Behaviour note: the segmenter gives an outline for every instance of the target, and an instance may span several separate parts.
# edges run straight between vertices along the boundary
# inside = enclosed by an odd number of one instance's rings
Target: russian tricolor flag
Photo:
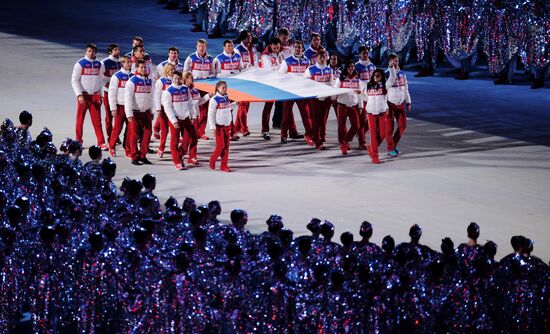
[[[289,74],[281,73],[269,70],[256,69],[254,68],[229,77],[212,78],[195,81],[195,86],[200,90],[213,93],[217,82],[222,80],[227,82],[229,98],[234,101],[247,102],[263,102],[293,100],[327,97],[351,92],[351,89],[346,89],[336,88],[304,78]]]

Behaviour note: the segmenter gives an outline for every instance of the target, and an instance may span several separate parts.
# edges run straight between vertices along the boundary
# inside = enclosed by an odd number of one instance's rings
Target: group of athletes
[[[176,170],[185,169],[184,158],[187,154],[187,165],[198,165],[197,150],[198,139],[209,140],[209,129],[216,139],[216,146],[209,159],[209,167],[215,170],[217,160],[221,157],[220,170],[229,172],[228,158],[230,141],[239,140],[238,132],[245,137],[250,135],[247,119],[250,102],[232,102],[227,94],[227,84],[224,80],[217,81],[215,93],[197,90],[193,80],[217,77],[222,79],[253,68],[276,71],[313,80],[333,87],[350,89],[349,93],[337,95],[332,97],[265,103],[262,116],[262,137],[267,140],[271,139],[269,122],[274,103],[273,127],[280,127],[281,144],[286,144],[289,139],[303,139],[318,150],[325,150],[326,126],[330,108],[334,109],[338,122],[338,141],[342,155],[347,155],[351,148],[350,144],[356,136],[359,142],[358,150],[367,150],[373,163],[380,164],[378,148],[385,138],[389,157],[397,157],[399,153],[397,146],[406,128],[406,114],[412,110],[406,74],[400,70],[398,57],[390,54],[388,70],[377,69],[369,59],[369,49],[363,46],[359,50],[359,60],[340,63],[337,54],[329,54],[321,44],[320,34],[312,33],[308,49],[301,40],[290,41],[288,29],[279,29],[277,37],[271,39],[263,52],[259,53],[253,44],[251,32],[245,30],[240,33],[236,47],[231,39],[224,41],[223,52],[214,57],[207,52],[207,40],[199,39],[196,44],[196,50],[181,63],[177,47],[168,48],[168,59],[155,66],[145,50],[142,37],[137,36],[132,39],[132,51],[122,56],[118,44],[110,44],[107,50],[110,55],[101,61],[96,59],[97,47],[93,44],[86,45],[85,56],[76,62],[72,75],[72,87],[77,98],[76,139],[82,143],[84,116],[89,111],[99,147],[114,156],[124,125],[126,125],[123,145],[126,155],[134,165],[152,164],[147,157],[151,136],[160,139],[157,155],[163,158],[167,137],[170,132],[170,152]],[[295,102],[300,113],[305,133],[298,133],[293,114]],[[105,127],[108,141],[103,134],[101,103],[105,109]],[[366,132],[370,132],[370,145],[366,141]]]

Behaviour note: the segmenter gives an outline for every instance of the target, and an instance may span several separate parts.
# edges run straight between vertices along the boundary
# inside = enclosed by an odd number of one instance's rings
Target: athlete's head
[[[173,74],[175,70],[175,66],[173,64],[169,63],[167,63],[163,68],[162,75],[163,77],[168,78],[172,77]]]
[[[188,87],[192,87],[194,82],[193,77],[191,72],[187,71],[182,74],[182,81],[184,85]]]
[[[224,51],[228,54],[233,54],[234,50],[234,45],[233,41],[229,40],[225,40],[223,44],[224,46]]]
[[[215,89],[216,93],[217,93],[221,95],[226,95],[227,93],[227,83],[224,81],[218,81],[216,84]]]
[[[327,59],[327,54],[325,50],[324,49],[320,49],[317,54],[316,59],[318,65],[326,65]]]
[[[144,60],[141,59],[137,61],[135,67],[136,67],[136,71],[139,75],[144,76],[146,75],[146,64]]]
[[[249,47],[249,46],[252,42],[252,35],[250,31],[246,30],[242,30],[239,35],[238,37],[238,41],[242,42],[245,46]]]
[[[131,62],[130,57],[126,56],[127,55],[122,55],[120,58],[121,65],[124,70],[129,71],[131,70],[132,63]]]
[[[182,85],[183,81],[183,76],[181,72],[179,71],[174,71],[172,75],[172,81],[174,85],[178,86]]]
[[[97,50],[97,46],[95,45],[96,44],[90,43],[86,45],[85,50],[85,54],[87,58],[91,59],[95,59],[96,58]]]
[[[312,35],[311,36],[310,45],[313,49],[318,49],[321,43],[321,37],[319,33],[314,32],[310,34]]]
[[[303,42],[299,40],[295,40],[293,43],[294,53],[295,56],[300,57],[301,57],[304,51],[304,46]]]
[[[348,60],[345,64],[340,76],[340,80],[344,80],[346,78],[351,78],[357,75],[356,71],[355,70],[355,64],[352,60]]]
[[[196,44],[196,49],[199,54],[202,55],[206,54],[207,46],[208,44],[206,40],[204,39],[199,39]]]
[[[133,49],[133,55],[138,59],[144,59],[145,55],[144,47],[141,45],[135,45]]]
[[[288,43],[289,39],[289,30],[286,28],[282,28],[278,30],[278,37],[281,41],[282,43],[286,45]]]
[[[132,39],[132,48],[133,48],[138,45],[143,45],[144,43],[143,38],[139,36],[134,36]]]
[[[358,50],[359,52],[360,59],[363,61],[368,61],[369,59],[369,50],[366,46],[362,45],[363,46],[360,46]]]
[[[269,42],[269,49],[274,53],[279,53],[281,49],[281,42],[279,38],[271,38]]]
[[[399,68],[399,59],[397,55],[395,54],[390,54],[388,58],[389,60],[389,67]]]
[[[173,46],[168,49],[168,59],[173,62],[174,62],[178,59],[179,55],[179,50],[177,47]]]
[[[120,54],[120,49],[118,44],[114,43],[112,44],[110,44],[107,48],[107,53],[112,56],[116,58],[119,58]]]
[[[337,53],[334,53],[330,55],[329,61],[329,65],[334,68],[338,67],[339,63],[339,57]]]

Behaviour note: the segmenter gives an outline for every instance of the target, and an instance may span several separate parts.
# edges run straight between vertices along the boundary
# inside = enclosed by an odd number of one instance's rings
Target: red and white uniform
[[[384,138],[387,138],[388,134],[387,122],[388,118],[387,90],[392,86],[395,79],[395,71],[392,67],[390,71],[390,75],[386,82],[385,87],[382,83],[367,85],[365,92],[367,96],[366,101],[366,110],[368,119],[368,123],[370,131],[370,149],[369,153],[374,161],[378,159],[378,148]]]
[[[376,66],[369,60],[366,61],[360,60],[359,61],[355,63],[355,69],[358,74],[360,79],[365,82],[365,84],[369,81],[373,73],[376,69]]]
[[[127,118],[134,117],[133,121],[129,123],[128,143],[131,153],[131,157],[133,160],[141,158],[145,158],[149,148],[150,138],[152,133],[153,97],[153,84],[150,78],[137,74],[128,80],[125,91],[125,97],[124,101],[125,111]],[[142,135],[140,148],[138,152],[137,144],[140,132]]]
[[[365,145],[365,134],[360,129],[361,126],[359,108],[363,108],[363,100],[361,97],[362,93],[357,92],[364,92],[365,87],[364,83],[356,76],[352,78],[348,77],[341,81],[339,77],[334,81],[334,88],[344,88],[353,89],[353,92],[338,95],[336,99],[337,105],[336,109],[337,113],[338,127],[338,138],[341,150],[345,153],[350,149],[349,144],[353,139],[356,134],[359,136],[359,142],[360,146]],[[351,125],[349,131],[346,127],[346,124],[348,117]]]
[[[296,101],[287,101],[283,102],[283,114],[281,122],[281,138],[287,138],[290,132],[291,136],[298,133],[296,127],[292,110],[294,103],[296,103],[299,109],[304,127],[305,131],[305,137],[309,144],[312,140],[312,127],[308,100],[298,100]],[[283,60],[279,67],[279,73],[287,73],[291,75],[303,77],[305,72],[309,66],[309,61],[305,56],[297,57],[293,55]]]
[[[192,74],[194,79],[201,79],[213,77],[215,76],[215,71],[213,65],[214,61],[213,57],[208,54],[202,57],[196,52],[187,57],[184,63],[184,71],[190,71]]]
[[[259,68],[269,70],[278,71],[279,69],[280,64],[284,61],[283,55],[280,53],[269,52],[267,49],[261,54],[259,64]]]
[[[389,86],[387,97],[388,107],[387,136],[387,147],[388,151],[393,151],[401,139],[407,126],[406,105],[411,104],[411,99],[409,91],[407,78],[405,73],[399,69],[396,69],[395,78],[390,88]],[[391,76],[391,71],[386,71],[386,76]],[[394,123],[397,122],[397,129],[394,130]]]
[[[232,55],[228,54],[224,51],[214,59],[214,71],[217,77],[224,77],[236,74],[241,72],[244,68],[242,61],[241,55],[235,52]]]
[[[323,48],[324,47],[320,45],[317,49],[315,49],[310,46],[305,50],[304,55],[305,57],[309,59],[310,63],[310,65],[314,65],[316,63],[316,59],[318,51],[318,50]]]
[[[331,98],[319,98],[310,100],[310,116],[312,120],[312,129],[313,133],[312,138],[318,148],[325,142],[326,134],[326,124],[328,117],[331,104]],[[315,65],[309,67],[304,73],[304,78],[310,79],[333,87],[333,78],[332,69],[326,65],[315,64]]]
[[[250,48],[248,48],[241,42],[240,44],[235,47],[235,52],[240,54],[241,56],[243,67],[245,69],[258,66],[257,55],[257,49],[252,44]]]
[[[282,51],[281,49],[282,58],[285,59],[293,55],[294,54],[294,50],[292,44],[286,45],[282,45],[282,42],[281,45]]]
[[[235,102],[231,103],[227,95],[224,96],[217,94],[210,99],[208,111],[208,129],[215,130],[216,138],[216,147],[210,158],[210,167],[214,170],[216,161],[221,155],[221,169],[228,168],[229,147],[232,118],[232,110],[236,106]]]
[[[183,156],[184,156],[188,147],[187,144],[181,144],[179,139],[184,137],[184,133],[187,132],[191,141],[191,147],[196,153],[197,137],[195,129],[191,121],[191,116],[193,108],[193,104],[189,88],[183,85],[172,85],[162,92],[162,104],[169,120],[171,137],[170,144],[170,148],[174,164],[181,164]],[[178,123],[178,128],[174,127]]]
[[[105,140],[102,129],[101,118],[101,95],[104,82],[103,76],[104,68],[103,64],[98,59],[91,59],[87,57],[83,57],[74,64],[71,80],[72,87],[74,92],[77,97],[82,95],[84,99],[84,103],[77,102],[76,129],[76,140],[82,142],[84,118],[87,110],[90,110],[90,115],[96,136],[98,145],[101,146],[105,144]]]
[[[249,48],[246,47],[244,43],[241,43],[235,47],[235,52],[241,55],[241,60],[243,65],[243,69],[249,69],[258,66],[257,53],[257,49],[251,44]],[[238,106],[237,115],[234,126],[233,132],[240,132],[245,135],[249,135],[249,131],[247,117],[250,105],[250,102],[241,102]]]
[[[199,90],[193,87],[194,88],[189,88],[189,92],[191,99],[192,103],[192,107],[190,111],[190,117],[194,126],[197,137],[199,137],[199,131],[200,121],[203,117],[205,121],[206,120],[208,107],[207,103],[210,98],[210,94],[204,94],[201,98],[201,94]],[[196,159],[197,155],[197,145],[191,147],[192,139],[189,132],[185,132],[182,141],[183,146],[189,154],[189,160]],[[201,110],[207,110],[202,117]]]
[[[121,69],[112,75],[109,86],[108,97],[110,108],[112,112],[116,112],[113,122],[113,127],[109,141],[109,147],[114,150],[117,140],[122,130],[123,125],[127,123],[127,120],[124,108],[125,91],[126,83],[133,75],[131,72]],[[127,145],[125,146],[126,152],[129,156],[130,152]]]
[[[164,151],[169,129],[168,120],[167,116],[163,107],[161,99],[163,93],[172,83],[171,78],[163,77],[155,82],[154,97],[153,103],[154,105],[154,112],[159,112],[153,129],[156,134],[160,133],[160,140],[158,150],[162,154]]]

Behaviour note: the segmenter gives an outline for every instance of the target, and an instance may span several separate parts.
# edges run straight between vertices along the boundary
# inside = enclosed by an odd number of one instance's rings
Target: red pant
[[[122,130],[123,125],[127,123],[124,107],[123,105],[117,105],[116,117],[114,117],[114,123],[109,140],[109,147],[114,149],[116,146],[117,140]],[[127,155],[131,154],[127,144],[126,142],[125,148]]]
[[[162,152],[164,151],[168,134],[168,127],[169,121],[163,107],[161,107],[161,111],[158,114],[157,119],[154,126],[154,131],[158,133],[159,131],[160,133],[160,141],[158,150]]]
[[[208,112],[208,103],[199,106],[199,117],[196,119],[194,121],[195,128],[198,136],[201,137],[205,134],[205,130],[207,122]]]
[[[240,132],[243,134],[249,132],[247,121],[247,117],[250,105],[250,102],[240,102],[238,106],[238,110],[236,119],[235,124],[235,128],[236,132]]]
[[[96,136],[98,145],[102,145],[105,144],[105,139],[102,131],[101,116],[101,96],[99,93],[93,94],[95,95],[84,94],[84,103],[80,103],[77,101],[76,130],[76,140],[82,143],[84,119],[85,119],[86,111],[89,110],[91,119]]]
[[[371,158],[378,157],[378,147],[382,142],[386,135],[386,129],[387,117],[388,117],[387,113],[383,113],[378,115],[368,114],[368,122],[370,130],[370,145],[372,154]]]
[[[152,116],[149,111],[144,112],[134,111],[134,119],[132,122],[128,122],[128,144],[130,151],[132,160],[140,158],[145,158],[148,151],[151,136],[152,132]],[[142,131],[142,135],[140,147],[139,152],[137,145],[139,138],[140,131]]]
[[[178,120],[179,128],[176,129],[171,122],[168,123],[169,125],[171,140],[170,138],[170,149],[172,157],[174,164],[182,163],[182,160],[185,154],[189,147],[196,152],[197,140],[197,135],[194,127],[189,117],[184,120]],[[188,138],[187,141],[182,138]],[[181,135],[181,141],[179,140]]]
[[[317,146],[321,146],[325,142],[326,134],[326,125],[328,117],[331,104],[330,98],[323,99],[325,100],[314,99],[310,101],[310,114],[312,121],[312,138]]]
[[[210,164],[215,164],[216,160],[221,156],[221,168],[228,167],[229,150],[230,138],[230,131],[231,127],[230,125],[226,126],[216,125],[215,133],[216,139],[216,146],[210,158]]]
[[[389,110],[388,114],[386,139],[387,141],[387,150],[390,151],[394,150],[403,135],[406,128],[407,123],[405,107],[405,104],[397,105],[390,103],[388,103]],[[394,120],[396,120],[398,126],[394,133]]]
[[[112,133],[113,124],[112,126],[113,119],[110,108],[108,98],[108,92],[104,92],[103,99],[103,103],[106,115],[105,116],[105,124],[107,137],[110,141],[111,131]]]
[[[193,141],[190,135],[190,131],[185,131],[181,140],[181,144],[188,155],[188,160],[195,159],[197,159],[197,146],[199,145],[191,145],[192,141]],[[195,136],[198,141],[198,135],[196,129],[196,121],[198,120],[194,119],[196,120],[190,120],[191,124],[193,124],[193,128],[195,129]]]
[[[338,140],[341,148],[345,147],[353,140],[354,136],[358,133],[360,125],[359,111],[357,106],[352,107],[348,107],[342,104],[338,104],[337,108],[338,130]],[[348,117],[350,121],[350,128],[348,132],[346,124]]]
[[[363,143],[366,143],[365,139],[366,133],[369,129],[369,124],[368,124],[366,108],[366,103],[362,102],[359,103],[363,103],[363,111],[360,115],[360,123],[359,140],[361,144],[361,138],[363,139]]]
[[[271,110],[273,106],[274,102],[265,102],[265,103],[262,114],[262,128],[261,132],[264,133],[269,132],[269,123],[271,114]]]
[[[283,104],[283,114],[281,122],[281,138],[287,138],[289,131],[291,135],[297,134],[297,129],[295,123],[292,109],[295,102],[297,104],[300,112],[305,131],[305,135],[311,138],[312,134],[312,128],[311,121],[310,112],[308,104],[308,100],[298,100],[296,101],[285,101]]]

